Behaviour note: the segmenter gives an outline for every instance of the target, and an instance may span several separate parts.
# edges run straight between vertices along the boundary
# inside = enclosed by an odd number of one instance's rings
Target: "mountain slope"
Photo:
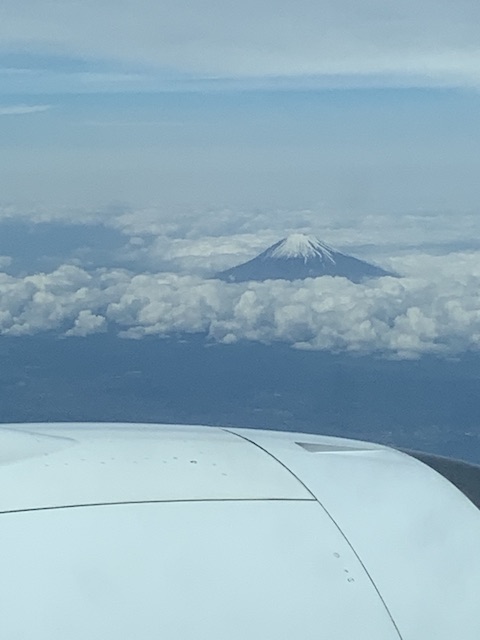
[[[324,276],[334,276],[345,277],[353,282],[358,283],[366,279],[387,276],[396,275],[372,264],[344,254],[333,249],[313,236],[295,233],[276,243],[251,260],[217,274],[216,277],[227,282],[261,281],[271,279],[279,279],[292,280]]]

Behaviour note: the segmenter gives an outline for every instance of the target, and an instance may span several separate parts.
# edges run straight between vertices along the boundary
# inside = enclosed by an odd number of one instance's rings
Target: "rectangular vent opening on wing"
[[[352,445],[329,444],[308,442],[296,442],[294,443],[309,453],[318,453],[339,452],[337,453],[358,451],[375,450],[379,448],[375,445],[369,446],[367,443],[359,442],[358,446]]]

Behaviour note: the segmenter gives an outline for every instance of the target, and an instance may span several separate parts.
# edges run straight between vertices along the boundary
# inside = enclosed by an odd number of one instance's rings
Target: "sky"
[[[283,342],[298,349],[383,354],[388,358],[413,359],[429,354],[451,357],[480,347],[478,180],[480,157],[480,6],[471,0],[442,1],[265,0],[254,2],[119,0],[2,0],[0,14],[0,333],[12,337],[52,331],[64,336],[82,336],[114,330],[123,338],[203,333],[212,341],[229,344],[244,340],[266,343]],[[400,273],[401,279],[384,278],[359,285],[334,279],[231,285],[211,278],[217,271],[247,260],[290,232],[312,233],[336,248]]]
[[[480,64],[479,8],[474,1],[414,1],[284,0],[239,3],[224,1],[82,0],[3,0],[0,9],[0,183],[3,202],[56,207],[95,207],[118,203],[134,206],[171,206],[302,207],[320,205],[341,210],[473,209],[478,197],[479,96]]]

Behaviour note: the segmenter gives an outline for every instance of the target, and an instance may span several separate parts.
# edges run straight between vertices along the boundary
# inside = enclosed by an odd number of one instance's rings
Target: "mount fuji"
[[[299,233],[294,233],[274,244],[256,257],[249,261],[216,274],[216,278],[229,282],[261,281],[272,279],[296,280],[324,276],[335,276],[344,277],[355,283],[359,283],[366,279],[397,275],[379,267],[351,256],[336,251],[313,236]]]

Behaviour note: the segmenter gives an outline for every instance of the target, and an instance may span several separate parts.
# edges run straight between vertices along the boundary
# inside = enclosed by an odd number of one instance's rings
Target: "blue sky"
[[[353,211],[472,210],[478,201],[480,44],[478,30],[479,10],[475,2],[441,3],[431,1],[402,3],[334,1],[235,3],[206,0],[196,3],[143,0],[81,2],[48,0],[19,2],[5,1],[0,9],[0,183],[3,202],[52,206],[101,206],[120,202],[134,206],[163,205],[327,207]]]
[[[418,209],[475,208],[479,194],[477,177],[480,136],[480,96],[470,89],[343,89],[329,90],[251,90],[85,93],[3,95],[0,110],[0,177],[4,201],[39,202],[49,205],[94,206],[119,201],[141,206],[154,203],[181,204],[304,206],[322,203],[335,208],[401,211]]]

